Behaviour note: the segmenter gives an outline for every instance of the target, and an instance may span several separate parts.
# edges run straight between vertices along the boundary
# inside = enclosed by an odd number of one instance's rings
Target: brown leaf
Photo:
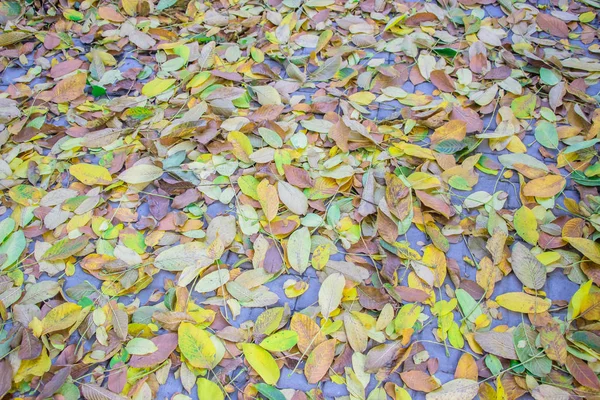
[[[547,176],[531,180],[523,188],[523,193],[525,196],[548,197],[552,197],[559,193],[564,188],[566,184],[566,179],[559,175],[547,175]]]
[[[365,308],[373,310],[381,310],[386,304],[390,302],[390,297],[381,290],[371,286],[366,286],[362,285],[358,287],[359,303]]]
[[[309,188],[313,186],[313,182],[308,172],[304,169],[285,164],[283,167],[285,173],[285,177],[288,182],[292,185],[302,189]]]
[[[517,360],[518,358],[514,348],[513,337],[512,333],[508,332],[502,332],[491,331],[487,332],[476,332],[474,337],[476,341],[484,351],[497,356],[512,360]]]
[[[60,81],[55,87],[52,94],[51,101],[55,103],[63,103],[72,101],[76,99],[82,95],[86,84],[87,75],[84,73],[77,73],[73,75]]]
[[[546,13],[540,12],[536,18],[536,22],[541,29],[552,35],[562,38],[567,38],[569,33],[569,29],[566,23],[558,18]]]
[[[404,25],[412,27],[415,27],[420,25],[424,22],[436,21],[437,20],[437,16],[433,13],[429,12],[424,12],[422,13],[418,13],[413,15],[409,17],[404,21]]]
[[[53,376],[51,380],[46,383],[40,393],[35,400],[41,400],[50,397],[60,389],[63,384],[64,384],[71,373],[72,367],[68,366],[63,368]]]
[[[295,313],[292,317],[290,325],[290,329],[294,331],[298,334],[298,341],[297,345],[299,350],[304,353],[307,353],[326,340],[325,337],[316,323],[309,317],[303,314]]]
[[[11,389],[12,385],[13,371],[10,364],[7,359],[3,359],[5,360],[0,360],[0,398],[4,397],[9,390]]]
[[[479,373],[477,365],[474,358],[471,354],[467,353],[463,353],[458,362],[454,375],[455,379],[463,378],[464,379],[469,379],[475,381],[477,381]]]
[[[569,354],[566,361],[566,366],[568,370],[579,383],[584,386],[588,387],[592,389],[600,390],[600,381],[594,372],[587,364],[587,363]]]
[[[444,92],[448,92],[449,93],[455,91],[455,84],[448,74],[441,70],[435,70],[431,72],[430,77],[431,82],[440,90]]]
[[[165,361],[178,345],[178,335],[175,333],[167,333],[150,339],[156,346],[158,350],[152,353],[144,355],[133,355],[128,363],[129,366],[136,368],[143,368],[150,367]]]
[[[41,353],[42,349],[42,344],[40,340],[36,337],[35,337],[30,329],[23,329],[23,333],[20,347],[19,352],[19,357],[23,360],[32,360],[38,358]]]
[[[377,373],[380,369],[391,366],[392,364],[398,357],[402,351],[402,345],[400,341],[394,341],[394,342],[382,344],[374,347],[367,353],[365,363],[365,371],[371,373]]]
[[[83,396],[86,400],[127,400],[127,398],[118,394],[112,392],[108,390],[97,385],[88,383],[81,384],[81,392]]]
[[[567,343],[557,323],[539,328],[541,345],[545,348],[546,355],[551,359],[565,365],[567,357]]]
[[[306,362],[304,372],[309,384],[314,384],[320,381],[326,374],[334,359],[336,339],[329,339],[316,346],[309,356]]]
[[[405,372],[399,373],[402,380],[410,389],[427,393],[431,392],[436,389],[440,387],[440,385],[433,377],[429,375],[424,372],[417,370]]]

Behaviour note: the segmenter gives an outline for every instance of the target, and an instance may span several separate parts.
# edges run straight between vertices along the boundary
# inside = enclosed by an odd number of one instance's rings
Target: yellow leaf
[[[498,296],[495,300],[500,306],[512,311],[524,313],[540,313],[546,311],[551,307],[551,300],[537,297],[521,292],[510,292]]]
[[[566,179],[559,175],[548,175],[543,177],[534,179],[528,182],[522,189],[525,196],[532,196],[546,198],[555,196],[562,191],[566,184]]]
[[[85,89],[87,75],[84,73],[78,73],[62,80],[57,84],[52,93],[51,101],[55,103],[65,103],[74,100],[84,94],[84,87]]]
[[[279,199],[278,195],[277,190],[274,185],[269,184],[268,179],[263,179],[260,183],[256,188],[259,201],[264,212],[266,217],[267,221],[272,221],[277,215],[278,210],[279,206]]]
[[[191,365],[198,368],[212,368],[216,357],[216,349],[210,338],[209,334],[205,331],[197,327],[190,323],[185,322],[180,324],[178,331],[178,345],[182,354]]]
[[[224,395],[222,391],[218,385],[212,381],[208,379],[204,378],[199,378],[197,381],[197,391],[199,399],[224,400]]]
[[[138,4],[138,0],[122,0],[121,2],[123,9],[127,14],[131,16],[135,16]]]
[[[81,163],[82,164],[75,164],[70,166],[69,171],[74,177],[83,183],[90,186],[93,185],[109,185],[112,181],[112,177],[109,171],[105,168],[101,166],[97,165]]]
[[[599,307],[600,299],[600,293],[595,292],[593,293],[588,293],[588,295],[584,297],[581,303],[581,316],[585,319],[591,321],[600,321],[600,305]]]
[[[569,303],[568,308],[568,312],[567,317],[569,321],[576,318],[580,315],[582,303],[587,296],[591,288],[593,280],[590,280],[585,283],[581,285],[579,289],[574,293]]]
[[[455,372],[454,377],[457,378],[470,379],[476,381],[478,378],[478,368],[474,358],[471,354],[467,353],[463,353],[461,357],[458,362]]]
[[[600,243],[598,243],[588,239],[571,237],[563,237],[563,240],[567,241],[570,244],[593,262],[600,265]]]
[[[79,314],[82,309],[80,305],[73,303],[68,303],[68,302],[59,305],[48,312],[42,321],[42,334],[44,334],[69,328],[78,320]]]
[[[24,360],[21,362],[18,370],[13,378],[14,383],[18,383],[28,378],[37,377],[41,377],[45,373],[49,371],[51,367],[51,360],[45,347],[40,355],[40,356],[35,359],[29,360]]]
[[[322,270],[326,265],[329,260],[331,250],[329,246],[325,244],[321,244],[316,247],[313,253],[311,261],[313,267],[317,270]]]
[[[164,92],[168,90],[176,81],[176,79],[164,79],[156,78],[151,81],[145,84],[142,89],[142,94],[148,97],[153,97],[159,95]]]
[[[431,149],[423,148],[417,145],[408,143],[401,142],[393,145],[403,151],[407,155],[431,160],[435,160],[435,157]]]
[[[271,86],[266,85],[264,86],[255,86],[251,88],[257,95],[258,102],[262,105],[281,105],[282,103],[281,97],[279,93],[275,88]]]
[[[434,287],[441,287],[446,277],[447,273],[447,262],[446,258],[445,253],[433,245],[429,245],[424,248],[424,253],[422,258],[422,262],[428,266],[433,269],[434,277]]]
[[[376,97],[373,93],[365,91],[361,92],[358,92],[353,94],[349,96],[349,100],[356,103],[360,105],[366,105],[364,106],[371,104]]]
[[[394,400],[410,400],[412,399],[408,391],[405,389],[399,386],[394,384]]]
[[[280,372],[279,367],[270,353],[258,345],[250,343],[244,343],[242,346],[243,353],[251,367],[256,371],[267,384],[275,385],[280,377]]]
[[[539,238],[539,234],[537,230],[537,221],[534,212],[526,206],[522,206],[520,209],[515,212],[514,217],[514,226],[517,232],[521,238],[527,242],[535,246]]]
[[[425,190],[433,188],[440,187],[441,184],[438,178],[434,176],[427,173],[417,171],[413,173],[407,177],[408,182],[410,182],[412,188],[416,190]]]
[[[126,170],[119,175],[118,179],[130,184],[138,184],[147,183],[155,180],[161,177],[163,170],[159,167],[154,165],[144,164],[139,164],[141,165],[136,165]]]
[[[236,158],[242,161],[246,162],[250,162],[249,155],[253,153],[253,148],[251,143],[247,136],[243,133],[238,131],[233,131],[228,134],[227,139],[233,146],[233,150],[232,151]]]

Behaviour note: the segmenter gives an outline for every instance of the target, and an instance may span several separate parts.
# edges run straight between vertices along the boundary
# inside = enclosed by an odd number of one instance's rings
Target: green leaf
[[[286,398],[280,390],[273,386],[263,383],[258,383],[254,385],[254,386],[260,394],[269,400],[285,400]]]
[[[540,77],[542,82],[547,85],[553,86],[557,84],[561,81],[561,79],[560,75],[552,70],[544,68],[540,68]]]
[[[84,16],[82,13],[76,10],[72,9],[67,9],[63,11],[63,16],[68,20],[77,22],[83,20]]]
[[[591,187],[596,186],[600,186],[600,177],[592,178],[587,177],[583,172],[576,170],[572,172],[571,177],[575,182],[581,185]]]
[[[130,354],[135,355],[145,355],[153,353],[157,351],[158,347],[150,340],[143,338],[133,338],[126,344],[126,349]]]
[[[311,245],[311,236],[307,227],[303,227],[291,233],[287,247],[287,256],[289,264],[292,268],[302,274],[308,268]]]
[[[436,151],[445,154],[454,154],[461,150],[463,150],[467,145],[461,141],[454,139],[447,139],[436,144],[433,148]]]
[[[563,154],[568,154],[583,150],[596,145],[598,143],[600,143],[600,139],[591,139],[593,140],[589,140],[583,141],[570,145],[565,149],[564,148]]]
[[[585,331],[577,331],[572,334],[571,339],[572,340],[584,345],[586,347],[600,354],[600,336],[597,335],[591,332]]]
[[[549,374],[552,369],[552,361],[544,355],[539,355],[540,351],[535,344],[536,342],[537,332],[530,326],[522,323],[513,331],[513,340],[516,352],[519,359],[528,371],[539,377],[543,377]]]
[[[283,330],[271,335],[263,340],[260,344],[260,346],[269,351],[276,352],[286,351],[290,349],[297,344],[298,340],[298,335],[295,331],[289,330]]]
[[[89,239],[85,236],[81,236],[73,240],[72,238],[66,237],[55,243],[46,251],[42,257],[42,260],[47,261],[54,261],[63,260],[77,253],[85,248],[89,241]]]
[[[92,94],[94,97],[98,97],[102,96],[106,94],[106,90],[104,87],[96,85],[92,85]]]
[[[132,107],[134,108],[130,108],[124,112],[124,115],[128,117],[136,120],[140,120],[140,121],[148,118],[154,115],[154,111],[151,109],[144,107]]]
[[[526,95],[518,97],[513,100],[511,104],[511,108],[513,112],[516,117],[521,119],[532,118],[533,114],[537,100],[536,96],[531,93]]]
[[[433,51],[436,54],[445,57],[452,58],[456,57],[459,53],[457,50],[450,48],[434,48]]]
[[[558,135],[556,127],[552,123],[545,121],[541,121],[537,126],[535,130],[535,137],[538,142],[544,147],[554,149],[558,148]]]

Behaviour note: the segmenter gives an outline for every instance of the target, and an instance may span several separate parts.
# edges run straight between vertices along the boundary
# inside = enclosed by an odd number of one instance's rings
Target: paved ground
[[[280,297],[279,307],[287,301],[291,309],[301,310],[316,303],[320,284],[313,269],[308,269],[306,274],[310,287],[306,293],[294,300],[290,300],[283,294],[283,283],[294,275],[283,275],[266,285]],[[444,382],[451,380],[461,352],[451,349],[448,357],[442,345],[427,343],[426,347],[432,357],[439,358],[440,369],[435,375]],[[568,300],[579,286],[570,281],[559,269],[548,275],[548,282],[545,287],[548,296],[554,300]],[[453,244],[447,256],[457,261],[461,269],[462,276],[475,280],[475,269],[464,262],[462,258],[469,254],[465,243]],[[298,371],[292,375],[290,370],[283,370],[278,388],[290,388],[302,390],[308,390],[314,386],[307,383],[303,374]],[[495,190],[503,190],[509,194],[506,208],[515,209],[520,207],[517,193],[518,181],[514,176],[510,182],[499,181]],[[521,291],[522,285],[512,273],[496,285],[494,295],[514,291]],[[153,283],[138,296],[144,305],[152,291],[163,289],[163,279],[172,276],[164,271],[155,276]],[[28,66],[24,65],[20,67],[10,68],[2,75],[0,90],[4,90],[14,78],[26,73]],[[179,379],[171,379],[159,392],[158,399],[169,398],[176,393],[183,392]],[[497,177],[480,173],[480,179],[473,191],[484,191],[492,193],[497,181]],[[412,226],[407,235],[412,247],[417,248],[430,242],[422,232]],[[348,394],[345,387],[328,381],[322,386],[327,399]],[[99,288],[99,281],[79,269],[74,276],[67,278],[65,289],[86,279]],[[238,325],[246,321],[255,319],[263,310],[258,308],[244,308],[241,315],[233,322]],[[504,319],[494,321],[493,325],[506,324],[514,326],[521,322],[521,314],[503,311]],[[433,88],[431,84],[426,83],[414,86],[408,81],[403,88],[409,92],[420,91],[430,94]],[[417,340],[435,341],[431,325],[413,336]],[[370,118],[381,121],[395,111],[381,109],[371,114]],[[484,141],[478,150],[495,160],[502,153],[491,151]],[[210,207],[208,213],[212,216],[229,211],[227,206],[217,204]],[[498,17],[504,15],[497,7],[485,6],[486,14]],[[385,59],[388,64],[393,63],[394,54],[378,53],[373,57]],[[528,154],[540,158],[539,144],[533,143]],[[122,65],[123,70],[139,66],[133,59],[128,59]],[[600,85],[589,87],[588,94],[594,96],[600,92]],[[579,198],[570,185],[565,193],[569,198]],[[241,387],[245,385],[245,377],[242,373],[235,382]],[[524,141],[526,145],[534,141],[532,131]],[[424,398],[424,393],[412,392],[414,399]],[[193,295],[200,303],[204,296],[194,291]],[[313,91],[303,88],[299,93],[305,93],[308,98]],[[399,376],[396,375],[391,379],[402,386]],[[343,254],[339,253],[331,258],[339,260],[343,259]],[[376,385],[374,376],[367,393]],[[484,120],[484,126],[488,126],[491,115]],[[490,131],[496,127],[493,121],[489,126]],[[231,263],[236,260],[225,258],[224,262]],[[399,106],[398,102],[389,104]],[[562,204],[562,197],[558,202]],[[554,213],[560,215],[559,210]],[[465,193],[456,192],[460,195]]]

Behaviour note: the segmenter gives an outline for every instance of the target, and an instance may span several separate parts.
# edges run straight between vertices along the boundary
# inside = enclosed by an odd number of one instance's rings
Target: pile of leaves
[[[600,399],[600,142],[598,1],[453,0],[413,3],[391,0],[221,0],[208,2],[181,0],[4,0],[0,5],[0,189],[0,397],[67,400],[164,399],[407,399],[510,400],[529,395],[537,400]]]

